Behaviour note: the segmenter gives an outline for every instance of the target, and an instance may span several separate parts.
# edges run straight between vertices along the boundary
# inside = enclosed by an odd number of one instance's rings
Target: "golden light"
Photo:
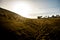
[[[29,13],[30,13],[32,9],[30,5],[31,4],[29,4],[25,2],[15,2],[12,7],[13,7],[12,10],[13,11],[17,13],[22,16],[27,17],[29,17]]]

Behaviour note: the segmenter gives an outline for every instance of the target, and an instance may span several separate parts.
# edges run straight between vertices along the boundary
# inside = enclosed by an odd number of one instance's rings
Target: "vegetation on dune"
[[[0,8],[0,36],[2,40],[5,39],[8,40],[60,40],[60,18],[47,18],[33,19],[28,19],[20,16],[14,13],[4,9]],[[2,39],[2,38],[3,38],[4,39]]]
[[[36,40],[39,40],[40,39],[41,40],[45,39],[45,40],[49,40],[50,39],[50,40],[58,40],[58,37],[56,39],[54,37],[56,37],[57,35],[60,35],[57,32],[60,31],[60,25],[59,24],[60,24],[60,21],[59,20],[60,20],[60,18],[51,18],[51,19],[33,19],[27,22],[26,24],[28,24],[32,28],[36,30],[36,34],[33,35],[36,37]],[[52,36],[52,38],[50,38],[51,37],[50,35],[53,35],[54,34],[55,36]],[[55,34],[56,32],[57,34]],[[52,39],[53,38],[53,39]]]

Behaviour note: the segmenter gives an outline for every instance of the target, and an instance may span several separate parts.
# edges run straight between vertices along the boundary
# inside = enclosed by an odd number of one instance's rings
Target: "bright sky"
[[[38,16],[45,16],[58,15],[59,14],[60,16],[60,0],[0,0],[0,7],[4,8],[11,11],[15,12],[20,15],[28,18],[36,18]]]

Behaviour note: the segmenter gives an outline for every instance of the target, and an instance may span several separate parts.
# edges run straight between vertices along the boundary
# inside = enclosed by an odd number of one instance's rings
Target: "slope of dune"
[[[60,18],[54,18],[40,19],[28,19],[21,16],[15,13],[2,8],[0,8],[0,38],[3,40],[3,39],[8,40],[59,40],[60,38]]]
[[[18,39],[23,40],[27,39],[30,40],[30,37],[33,38],[31,35],[33,34],[33,30],[31,30],[29,26],[25,24],[26,20],[29,20],[26,18],[22,17],[17,14],[7,10],[2,8],[0,8],[0,30],[1,34],[0,32],[1,37],[6,39],[7,40],[20,40]],[[3,40],[3,39],[2,38],[2,40]]]

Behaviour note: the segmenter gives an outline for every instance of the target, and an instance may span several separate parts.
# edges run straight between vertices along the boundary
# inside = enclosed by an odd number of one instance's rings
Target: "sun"
[[[12,11],[16,12],[17,13],[22,16],[27,17],[29,17],[29,13],[30,13],[32,9],[30,5],[31,4],[29,4],[25,2],[15,2],[13,5]]]

